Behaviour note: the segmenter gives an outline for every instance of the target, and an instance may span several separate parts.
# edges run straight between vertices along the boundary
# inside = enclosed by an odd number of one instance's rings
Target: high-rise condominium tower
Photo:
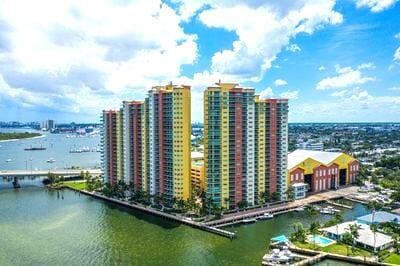
[[[258,202],[261,194],[274,195],[278,198],[283,198],[286,186],[286,181],[287,127],[287,101],[274,99],[262,100],[255,96],[254,89],[240,88],[237,84],[225,83],[218,83],[214,86],[208,87],[204,93],[204,154],[206,181],[206,191],[207,197],[211,198],[215,204],[228,208],[237,207],[241,202],[252,206]]]
[[[163,196],[165,200],[180,199],[188,199],[190,195],[190,174],[191,168],[190,153],[191,149],[190,136],[190,86],[176,86],[171,85],[153,87],[149,92],[144,102],[132,101],[124,101],[121,111],[103,111],[103,166],[105,181],[111,183],[117,180],[123,180],[136,191],[144,191],[153,196]]]
[[[102,116],[103,129],[102,132],[102,155],[101,153],[102,161],[102,166],[104,177],[104,181],[111,184],[115,183],[122,178],[123,171],[122,166],[122,127],[121,112],[112,110],[104,110]]]

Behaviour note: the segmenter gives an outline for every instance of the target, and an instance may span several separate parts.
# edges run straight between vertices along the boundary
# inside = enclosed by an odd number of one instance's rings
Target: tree
[[[239,209],[243,209],[247,207],[248,205],[247,201],[246,200],[242,200],[238,202],[237,205]]]
[[[286,191],[285,193],[287,197],[287,198],[289,201],[293,201],[295,198],[295,194],[294,189],[291,185]]]
[[[314,206],[310,205],[306,205],[305,208],[306,212],[311,216],[316,216],[318,213],[318,211]]]
[[[378,225],[374,223],[370,225],[370,228],[374,235],[374,245],[373,250],[375,256],[376,250],[376,233],[378,230]]]
[[[316,247],[316,241],[315,243],[316,239],[315,237],[318,233],[319,235],[320,224],[317,220],[316,222],[312,222],[310,225],[309,231],[313,238],[314,250]]]
[[[279,195],[276,191],[272,193],[271,195],[271,199],[274,203],[275,202],[279,200]]]
[[[343,243],[347,244],[346,247],[347,253],[347,257],[349,254],[349,250],[348,245],[353,245],[354,241],[354,239],[350,232],[345,232],[342,237],[342,239]]]
[[[334,216],[333,220],[334,220],[336,228],[336,234],[338,240],[339,238],[339,234],[338,230],[339,224],[343,222],[343,218],[341,214],[339,213],[335,213]]]
[[[306,239],[306,231],[304,228],[302,223],[294,223],[293,226],[294,231],[290,236],[290,240],[294,242],[297,241],[303,243],[305,243]]]
[[[348,228],[350,234],[351,234],[353,238],[352,246],[352,250],[354,253],[354,247],[356,240],[359,236],[359,231],[361,228],[362,227],[358,224],[354,223],[355,224],[350,224]]]
[[[370,201],[369,201],[367,205],[367,209],[372,210],[372,223],[376,222],[375,221],[375,213],[376,211],[381,209],[383,207],[382,204],[381,204],[374,200]]]
[[[394,245],[393,245],[396,250],[396,253],[399,254],[400,245],[399,241],[400,243],[400,235],[396,233],[393,233],[391,236],[394,242]]]

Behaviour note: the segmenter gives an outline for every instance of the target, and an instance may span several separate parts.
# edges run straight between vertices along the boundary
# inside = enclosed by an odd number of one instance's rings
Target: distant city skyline
[[[289,98],[289,122],[400,122],[400,114],[400,5],[398,0],[324,0],[274,1],[214,0],[192,1],[187,0],[149,1],[95,1],[96,9],[91,3],[79,1],[5,1],[0,2],[0,110],[2,121],[42,121],[50,118],[60,123],[71,122],[99,122],[102,109],[118,108],[123,100],[143,100],[151,86],[170,83],[190,85],[192,89],[192,123],[203,122],[203,90],[217,82],[235,82],[247,87],[252,87],[263,97]]]

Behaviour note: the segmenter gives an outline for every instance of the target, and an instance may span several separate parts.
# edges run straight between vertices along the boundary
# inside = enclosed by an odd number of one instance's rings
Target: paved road
[[[66,176],[70,176],[79,175],[82,171],[84,172],[88,172],[93,175],[100,175],[102,170],[98,169],[57,169],[55,170],[32,170],[34,171],[26,170],[12,170],[0,171],[0,177],[14,177],[35,176],[46,176],[50,172],[59,175]]]

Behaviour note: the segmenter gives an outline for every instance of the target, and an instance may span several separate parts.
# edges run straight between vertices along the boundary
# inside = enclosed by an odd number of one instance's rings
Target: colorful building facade
[[[263,192],[278,193],[279,198],[286,189],[286,164],[287,138],[287,101],[281,100],[261,100],[255,96],[254,89],[242,88],[233,83],[218,83],[214,86],[208,87],[204,93],[204,140],[206,187],[207,197],[211,197],[214,203],[225,208],[236,208],[239,202],[244,202],[249,205],[255,205],[258,201],[258,195]]]
[[[191,186],[190,182],[191,169],[190,152],[191,148],[190,135],[190,86],[176,86],[171,85],[153,87],[149,92],[144,102],[132,101],[124,101],[120,111],[103,111],[103,155],[102,162],[105,182],[113,183],[118,180],[123,180],[136,191],[141,190],[153,195],[163,196],[165,200],[180,199],[188,199],[191,194]]]
[[[256,174],[255,185],[255,189],[258,201],[264,195],[281,200],[285,199],[287,187],[286,178],[288,143],[288,99],[260,99],[257,95],[255,98],[255,118],[256,122],[255,131],[255,170]]]
[[[308,188],[308,192],[319,192],[331,189],[336,189],[342,186],[345,186],[355,182],[355,179],[359,170],[360,165],[359,161],[347,154],[339,152],[311,151],[312,150],[296,150],[288,155],[288,170],[287,174],[290,185],[297,184],[306,184]]]
[[[113,110],[104,110],[102,115],[103,129],[101,133],[102,135],[102,155],[101,153],[102,161],[102,165],[104,177],[105,182],[113,184],[122,179],[123,172],[122,165],[122,127],[121,112]]]

